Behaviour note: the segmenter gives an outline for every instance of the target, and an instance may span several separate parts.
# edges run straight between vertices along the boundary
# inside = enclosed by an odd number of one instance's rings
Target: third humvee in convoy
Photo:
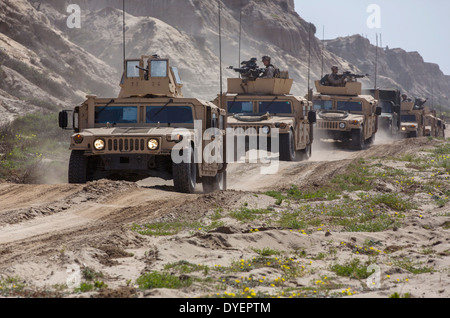
[[[317,92],[313,94],[313,107],[318,112],[315,130],[316,138],[331,139],[350,144],[351,148],[358,150],[364,149],[365,145],[372,143],[378,130],[378,116],[381,115],[381,107],[378,106],[378,101],[372,95],[362,95],[362,84],[356,79],[366,76],[347,73],[342,74],[348,79],[343,86],[332,86],[322,85],[321,81],[315,81],[315,84]]]
[[[436,110],[432,110],[427,107],[425,107],[424,120],[425,132],[424,136],[441,137],[445,138],[445,124],[442,119],[437,117],[437,113]]]
[[[363,93],[367,93],[371,95],[378,100],[379,105],[382,109],[378,121],[378,128],[380,132],[384,131],[387,135],[394,136],[398,135],[401,128],[400,114],[401,102],[401,94],[399,90],[395,89],[371,89],[369,90],[363,90]]]
[[[140,178],[157,177],[173,181],[176,192],[193,193],[197,183],[201,182],[206,192],[224,188],[226,184],[226,165],[220,156],[223,149],[221,141],[225,133],[226,123],[226,112],[212,103],[195,98],[184,98],[181,90],[183,85],[176,68],[170,66],[169,59],[153,55],[124,61],[124,72],[120,85],[121,89],[118,98],[99,98],[93,95],[88,95],[87,100],[73,110],[60,112],[60,128],[74,130],[70,143],[71,156],[69,164],[68,179],[69,183],[81,183],[106,177],[121,178],[136,177]],[[205,148],[211,152],[210,158],[203,158]]]
[[[311,147],[313,140],[313,124],[316,120],[315,113],[312,109],[312,103],[302,96],[295,96],[290,93],[293,82],[289,77],[287,72],[277,72],[275,78],[259,78],[264,69],[257,68],[255,57],[249,61],[242,62],[242,68],[229,67],[240,73],[241,77],[237,78],[227,78],[227,93],[217,97],[215,103],[225,109],[228,117],[227,124],[228,128],[233,131],[236,141],[242,136],[247,141],[242,145],[235,143],[236,158],[239,159],[239,155],[256,146],[256,148],[276,152],[271,146],[272,138],[279,138],[279,160],[284,161],[305,160],[311,156]]]
[[[423,106],[427,100],[416,99],[415,101],[401,101],[401,126],[400,133],[403,137],[410,138],[421,137],[425,135],[425,107]]]

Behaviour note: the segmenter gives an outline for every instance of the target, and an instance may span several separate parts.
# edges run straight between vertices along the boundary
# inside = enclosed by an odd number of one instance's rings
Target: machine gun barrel
[[[369,74],[354,74],[348,71],[349,72],[345,72],[340,76],[343,77],[360,78],[362,78],[370,76]]]
[[[139,67],[141,66],[137,66],[135,67],[146,72],[150,71],[149,70],[145,68]]]

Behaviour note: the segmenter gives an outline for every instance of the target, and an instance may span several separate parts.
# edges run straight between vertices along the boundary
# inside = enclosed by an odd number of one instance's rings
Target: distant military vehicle
[[[402,136],[408,138],[412,138],[421,137],[425,135],[425,108],[423,105],[427,102],[420,99],[410,102],[408,101],[401,101],[401,127],[400,132]]]
[[[383,131],[389,135],[396,136],[399,132],[401,128],[400,114],[401,94],[399,90],[380,89],[380,90],[371,89],[369,90],[363,90],[363,92],[371,95],[378,100],[379,105],[382,109],[378,121],[378,127],[380,131]]]
[[[437,113],[436,110],[432,110],[425,106],[424,110],[424,114],[425,136],[440,137],[446,138],[445,137],[445,124],[442,119],[437,117]]]
[[[202,156],[206,147],[214,148],[211,143],[224,137],[226,126],[226,112],[210,102],[194,98],[184,98],[181,90],[183,86],[177,68],[170,66],[169,59],[154,55],[125,60],[124,72],[120,85],[121,89],[118,98],[98,98],[93,95],[87,96],[87,100],[73,110],[60,112],[59,126],[64,129],[74,129],[75,133],[71,138],[70,148],[71,152],[68,175],[68,183],[81,183],[102,178],[157,177],[167,180],[173,180],[176,192],[193,193],[197,183],[201,182],[206,192],[226,188],[226,165],[223,160],[204,160]],[[72,124],[68,118],[72,114]]]
[[[356,150],[360,150],[364,149],[366,145],[372,143],[378,130],[378,116],[381,115],[381,107],[378,106],[378,102],[372,95],[362,95],[362,84],[356,80],[364,75],[345,73],[347,76],[347,81],[344,86],[340,87],[322,85],[318,79],[315,83],[317,92],[313,94],[313,107],[318,113],[317,124],[316,122],[315,133],[317,138],[328,139],[349,143],[352,148]]]
[[[312,103],[302,96],[296,96],[289,94],[294,80],[289,78],[287,72],[276,72],[276,78],[258,78],[265,69],[260,69],[256,64],[256,58],[242,62],[243,68],[230,68],[241,74],[241,78],[227,78],[228,90],[222,97],[218,96],[214,102],[227,111],[228,121],[227,126],[233,130],[236,139],[240,137],[246,138],[245,150],[251,149],[253,145],[250,141],[254,138],[257,150],[262,143],[268,151],[272,150],[270,138],[274,137],[273,131],[277,129],[279,136],[279,159],[283,161],[306,160],[311,156],[312,152],[311,146],[313,141],[313,124],[316,120],[315,113],[312,109]],[[235,149],[238,154],[244,152],[240,149]]]

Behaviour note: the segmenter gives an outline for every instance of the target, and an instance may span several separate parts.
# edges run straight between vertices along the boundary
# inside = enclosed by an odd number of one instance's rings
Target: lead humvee
[[[176,192],[193,193],[197,183],[202,183],[205,192],[226,188],[226,165],[221,158],[224,148],[222,140],[225,134],[226,122],[226,113],[213,103],[194,98],[184,98],[181,90],[183,85],[179,76],[177,68],[170,66],[169,59],[154,55],[133,59],[127,59],[124,63],[124,72],[120,85],[121,89],[118,98],[98,98],[93,95],[88,95],[87,100],[72,110],[59,112],[59,126],[64,129],[73,129],[75,133],[71,138],[70,146],[71,154],[69,164],[68,179],[69,183],[81,183],[106,177],[126,179],[131,176],[135,178],[158,177],[167,180],[173,180]],[[206,147],[216,153],[218,160],[204,159],[203,155]],[[73,121],[68,120],[71,114]]]
[[[246,138],[245,150],[251,149],[254,145],[259,150],[263,144],[268,151],[277,151],[271,148],[271,138],[279,138],[279,159],[283,161],[305,160],[311,157],[312,151],[311,146],[313,142],[313,124],[316,120],[315,113],[312,109],[312,103],[302,96],[295,96],[290,93],[293,82],[289,77],[287,72],[280,72],[276,78],[259,78],[262,69],[234,69],[242,74],[242,78],[227,78],[227,92],[221,97],[215,99],[214,103],[226,111],[228,116],[227,123],[228,128],[232,130],[236,138],[242,137]],[[248,141],[254,138],[256,146]],[[278,136],[274,133],[277,129]],[[263,138],[267,140],[262,142]],[[239,153],[239,149],[235,149]]]
[[[364,149],[366,145],[372,143],[378,130],[378,116],[381,115],[381,107],[378,106],[378,101],[372,95],[362,95],[362,84],[354,78],[350,78],[343,87],[328,86],[322,85],[319,81],[315,81],[317,93],[313,93],[313,104],[314,108],[318,113],[317,123],[315,129],[315,133],[318,138],[329,139],[329,138],[347,143],[355,150],[360,150]]]

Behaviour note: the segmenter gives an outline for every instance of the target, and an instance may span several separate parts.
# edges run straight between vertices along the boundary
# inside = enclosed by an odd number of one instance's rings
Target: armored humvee
[[[315,113],[312,109],[312,103],[302,96],[296,96],[289,94],[294,80],[289,78],[287,72],[281,72],[277,78],[261,78],[257,76],[246,76],[243,71],[244,77],[240,78],[227,78],[227,92],[215,99],[214,103],[226,111],[228,116],[227,125],[237,139],[245,138],[245,146],[241,147],[239,143],[235,143],[235,151],[238,155],[250,149],[261,149],[276,152],[277,150],[272,148],[272,138],[278,140],[279,150],[279,159],[283,161],[306,160],[312,155],[311,147],[313,140],[313,124],[316,120]]]
[[[402,136],[408,138],[412,138],[421,137],[425,135],[425,108],[421,105],[416,102],[418,101],[413,102],[401,101],[401,128],[400,132]]]
[[[362,95],[362,84],[354,79],[350,79],[343,87],[328,86],[322,85],[319,81],[315,81],[317,93],[313,93],[313,103],[314,109],[318,112],[318,116],[315,131],[317,138],[338,140],[349,144],[353,149],[358,150],[364,149],[365,145],[373,142],[378,129],[378,116],[381,115],[381,107],[378,106],[378,101],[372,95]]]
[[[441,137],[445,138],[445,123],[439,118],[437,116],[436,110],[432,110],[425,106],[424,111],[424,118],[425,132],[424,136]]]
[[[401,128],[400,114],[401,94],[399,90],[391,89],[381,89],[379,90],[371,89],[369,90],[363,90],[363,93],[367,93],[371,95],[378,100],[379,105],[382,109],[378,121],[378,126],[379,130],[384,132],[392,136],[397,136]]]
[[[222,141],[226,127],[226,112],[210,102],[192,98],[184,98],[181,90],[183,85],[180,79],[177,68],[170,66],[169,59],[154,55],[133,59],[126,59],[124,67],[124,72],[120,85],[121,89],[118,98],[98,98],[93,95],[88,95],[87,100],[70,111],[62,111],[59,116],[59,126],[64,129],[73,129],[75,133],[71,138],[70,146],[71,154],[69,165],[68,178],[69,183],[81,183],[107,177],[123,179],[134,178],[159,177],[166,180],[173,180],[176,192],[193,193],[197,183],[202,183],[205,192],[226,188],[226,165],[222,159],[224,148]],[[205,151],[209,158],[203,158],[205,148],[211,152]],[[68,116],[72,116],[71,123]]]

